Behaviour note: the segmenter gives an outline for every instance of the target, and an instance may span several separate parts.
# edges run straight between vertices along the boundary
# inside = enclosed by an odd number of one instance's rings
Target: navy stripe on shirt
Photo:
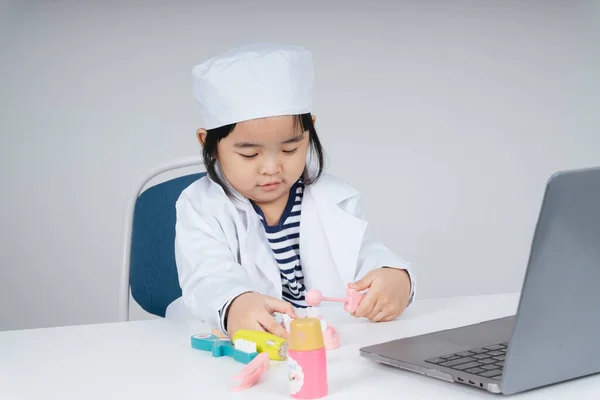
[[[278,224],[273,226],[268,225],[263,213],[253,202],[254,207],[262,221],[268,241],[273,251],[274,256],[279,266],[282,286],[282,298],[298,308],[306,308],[304,280],[300,258],[299,240],[301,207],[304,188],[302,181],[298,181],[290,190],[290,195],[283,213]]]

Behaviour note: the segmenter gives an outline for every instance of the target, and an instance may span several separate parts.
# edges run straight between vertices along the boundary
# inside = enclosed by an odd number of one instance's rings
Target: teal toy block
[[[221,339],[212,334],[202,333],[204,334],[198,334],[191,337],[191,344],[192,348],[199,350],[211,352],[213,357],[220,357],[227,356],[232,358],[236,361],[245,364],[250,363],[258,354],[258,352],[248,353],[235,348],[231,340],[225,339]]]

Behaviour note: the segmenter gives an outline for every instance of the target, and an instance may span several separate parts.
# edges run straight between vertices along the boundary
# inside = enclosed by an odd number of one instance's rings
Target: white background
[[[419,298],[519,291],[530,243],[546,181],[555,170],[600,165],[600,68],[598,47],[600,10],[594,1],[532,1],[392,2],[386,0],[342,3],[307,1],[215,2],[220,6],[193,2],[4,1],[0,9],[0,179],[0,330],[116,321],[123,238],[123,220],[128,196],[142,174],[166,161],[200,153],[194,134],[200,120],[191,93],[191,69],[195,64],[244,41],[265,40],[304,45],[313,52],[316,65],[315,98],[316,126],[328,154],[329,172],[349,181],[362,192],[367,213],[376,234],[417,268]]]

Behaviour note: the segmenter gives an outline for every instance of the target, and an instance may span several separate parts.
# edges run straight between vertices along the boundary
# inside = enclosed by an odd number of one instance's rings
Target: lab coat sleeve
[[[406,270],[410,278],[410,292],[408,305],[413,303],[415,292],[415,276],[414,271],[410,263],[393,252],[382,243],[375,238],[368,226],[367,226],[359,253],[358,262],[355,279],[360,280],[369,272],[375,269],[383,267],[397,268]],[[357,195],[347,201],[346,210],[358,218],[365,219],[360,200],[359,195]]]
[[[219,310],[220,320],[220,329],[223,333],[228,334],[227,327],[227,312],[231,304],[236,298],[242,294],[247,293],[254,292],[252,291],[244,290],[240,292],[235,292],[235,294],[230,297],[229,298],[223,307]]]
[[[248,285],[248,280],[243,269],[236,259],[236,249],[230,248],[223,230],[215,217],[211,215],[208,209],[202,209],[200,202],[193,202],[184,191],[176,204],[176,220],[175,252],[179,281],[182,291],[182,301],[194,316],[206,322],[214,327],[223,327],[220,312],[231,300],[243,293],[253,291]]]

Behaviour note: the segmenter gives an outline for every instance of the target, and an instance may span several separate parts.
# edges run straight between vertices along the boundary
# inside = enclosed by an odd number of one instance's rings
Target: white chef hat
[[[203,128],[207,130],[229,124],[257,118],[275,116],[307,113],[312,111],[312,95],[314,74],[312,54],[302,47],[290,45],[281,45],[270,43],[253,43],[234,48],[218,56],[212,58],[193,68],[193,96],[200,106],[203,119]]]

